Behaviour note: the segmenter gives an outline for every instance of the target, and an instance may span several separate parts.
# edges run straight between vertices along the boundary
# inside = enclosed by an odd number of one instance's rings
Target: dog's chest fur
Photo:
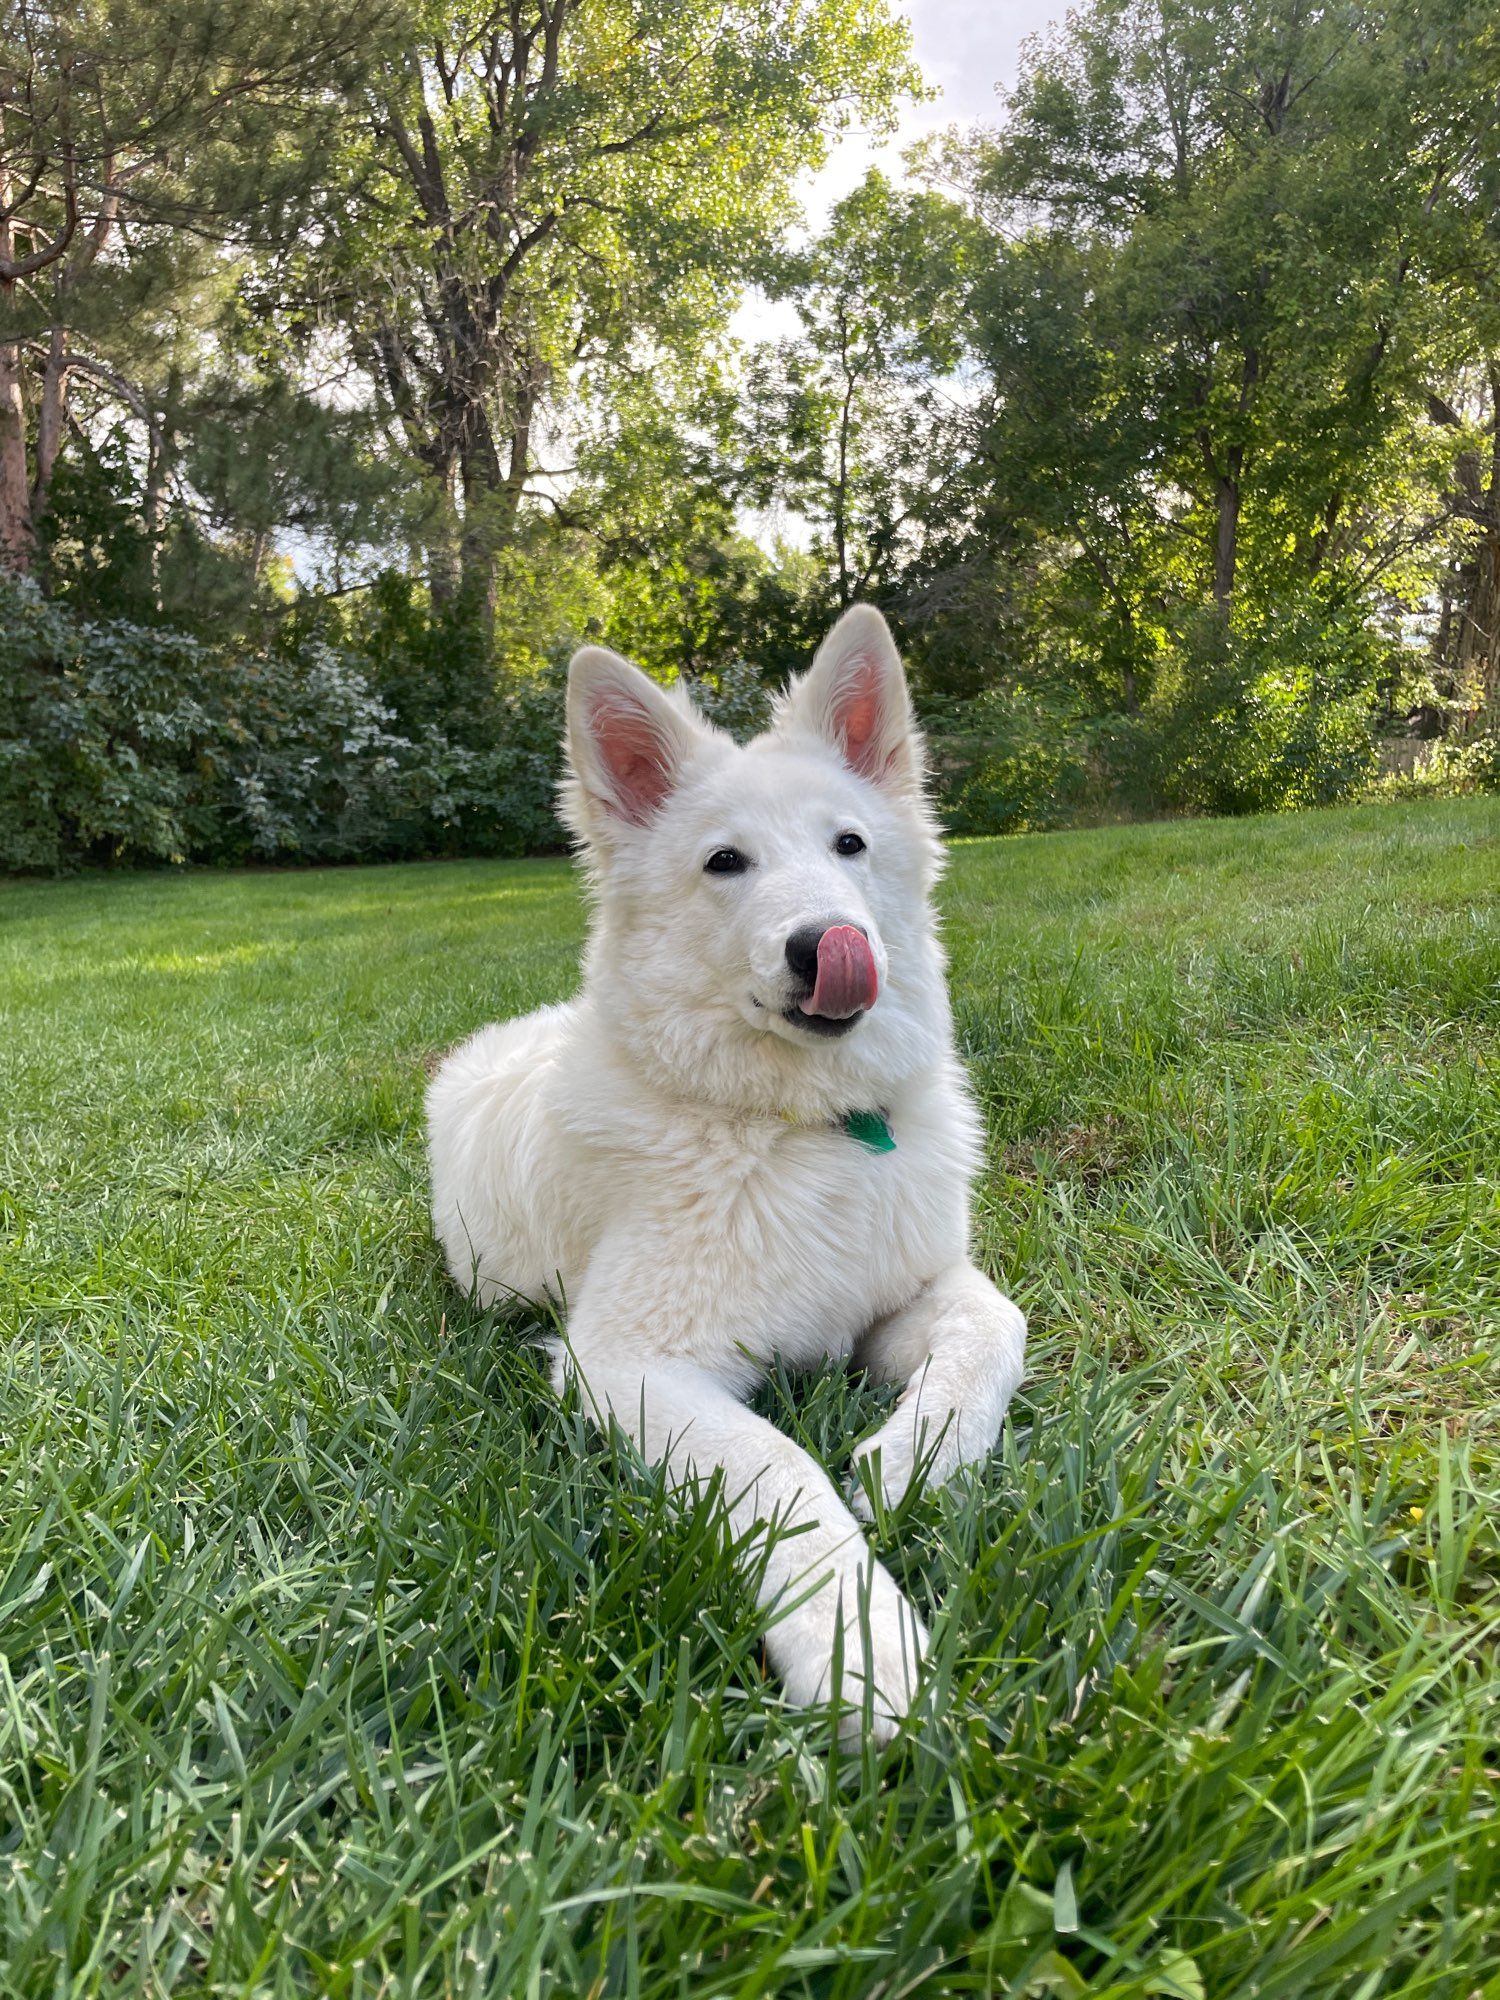
[[[633,1231],[675,1243],[673,1278],[685,1262],[714,1303],[710,1314],[687,1308],[677,1324],[659,1275],[621,1269],[620,1282],[657,1299],[674,1353],[702,1333],[713,1341],[717,1366],[732,1349],[760,1367],[776,1353],[795,1365],[846,1354],[872,1322],[905,1304],[936,1271],[965,1253],[965,1189],[972,1164],[967,1105],[937,1079],[923,1079],[886,1110],[896,1145],[876,1153],[835,1123],[799,1128],[774,1119],[738,1119],[688,1111],[656,1127],[656,1142],[644,1159],[625,1118],[614,1133],[605,1117],[585,1140],[599,1221],[598,1247],[630,1264]],[[618,1254],[607,1247],[614,1230],[626,1237]]]
[[[875,1153],[835,1123],[796,1127],[773,1117],[743,1117],[667,1100],[600,1059],[577,1007],[564,1007],[484,1032],[449,1059],[443,1077],[467,1112],[441,1151],[458,1171],[452,1184],[434,1172],[434,1215],[456,1277],[488,1297],[558,1291],[574,1306],[584,1285],[606,1289],[642,1344],[752,1379],[774,1353],[796,1365],[845,1354],[874,1321],[907,1303],[933,1274],[965,1253],[967,1184],[975,1163],[976,1123],[956,1065],[947,1061],[902,1085],[883,1110],[896,1140],[892,1151]],[[431,1107],[436,1126],[449,1124],[441,1084]]]

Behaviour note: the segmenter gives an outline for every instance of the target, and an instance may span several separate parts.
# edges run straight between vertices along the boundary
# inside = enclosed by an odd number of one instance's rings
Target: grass
[[[828,1717],[783,1706],[712,1515],[679,1519],[653,1478],[551,1401],[522,1319],[484,1317],[449,1295],[425,1227],[419,1112],[423,1058],[481,1022],[569,991],[584,919],[563,863],[472,864],[283,875],[106,878],[0,888],[0,1987],[20,1995],[263,1993],[728,1996],[1064,1995],[1290,1999],[1500,1993],[1495,1641],[1500,1625],[1500,802],[1478,800],[960,845],[945,890],[960,1024],[994,1142],[977,1221],[984,1257],[1032,1315],[1035,1359],[1002,1455],[969,1487],[909,1502],[880,1537],[888,1563],[935,1627],[930,1697],[890,1752],[841,1760]],[[883,1398],[832,1376],[768,1384],[763,1405],[839,1468]]]

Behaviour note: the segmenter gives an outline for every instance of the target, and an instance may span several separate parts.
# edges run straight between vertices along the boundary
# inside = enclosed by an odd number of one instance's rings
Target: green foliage
[[[152,549],[142,516],[140,483],[131,461],[130,442],[124,425],[116,421],[98,441],[61,458],[54,475],[42,524],[43,570],[48,594],[80,615],[121,618],[140,623],[157,623],[156,593],[152,571]]]
[[[1392,643],[1354,614],[1296,603],[1273,612],[1258,628],[1225,634],[1211,613],[1162,648],[1149,695],[1133,709],[1100,708],[1093,690],[1062,673],[1030,684],[1023,673],[971,701],[928,700],[939,792],[948,825],[956,833],[999,833],[1149,815],[1161,811],[1233,815],[1331,804],[1363,794],[1376,764],[1375,690],[1397,676]]]
[[[934,501],[953,428],[936,380],[959,362],[964,301],[982,239],[958,205],[932,192],[895,189],[875,170],[835,207],[827,228],[805,253],[784,258],[777,286],[795,305],[802,329],[797,338],[761,348],[750,356],[739,428],[742,491],[754,504],[788,503],[810,523],[829,576],[832,609],[879,594],[908,558]]]
[[[1374,686],[1390,669],[1390,652],[1357,616],[1341,620],[1325,607],[1294,603],[1253,631],[1233,633],[1225,644],[1211,626],[1196,645],[1163,662],[1158,688],[1140,718],[1140,739],[1151,747],[1147,792],[1182,810],[1220,813],[1257,812],[1335,803],[1361,791],[1374,765]]]
[[[1487,0],[1306,9],[1290,0],[1086,0],[1028,50],[998,126],[919,148],[904,183],[873,172],[804,240],[791,190],[851,118],[882,130],[914,75],[903,21],[880,0],[753,5],[385,0],[372,11],[280,0],[252,20],[198,0],[166,26],[134,0],[115,16],[20,0],[20,58],[0,54],[0,177],[24,194],[10,252],[67,225],[57,177],[67,144],[107,161],[56,264],[1,289],[0,401],[23,409],[23,447],[0,482],[0,521],[35,512],[37,577],[100,656],[108,629],[129,658],[88,694],[22,673],[7,738],[18,801],[33,781],[24,738],[73,746],[42,791],[77,833],[15,835],[14,854],[399,854],[557,838],[532,750],[505,765],[568,651],[599,637],[665,680],[687,675],[745,729],[767,688],[804,666],[834,613],[862,597],[891,616],[937,736],[944,803],[968,832],[1172,812],[1231,813],[1328,803],[1365,790],[1402,714],[1446,737],[1406,787],[1490,784],[1500,707],[1500,26]],[[730,318],[749,286],[796,316],[792,336],[735,349]],[[152,749],[119,690],[135,674],[162,718]],[[144,772],[134,809],[119,797],[126,747]],[[40,478],[43,428],[62,453]],[[234,761],[253,738],[265,773]]]
[[[1492,10],[1460,0],[1421,10],[1373,5],[1340,11],[1201,0],[1164,11],[1125,0],[1101,0],[1069,13],[1025,63],[1000,130],[937,149],[929,170],[962,189],[988,254],[972,253],[965,336],[972,365],[967,433],[920,550],[896,588],[932,698],[1006,686],[1024,708],[1124,720],[1126,758],[1147,804],[1229,811],[1328,800],[1358,786],[1371,759],[1367,717],[1416,661],[1399,628],[1428,609],[1472,522],[1488,524],[1476,567],[1494,563],[1500,461],[1483,477],[1500,421],[1481,384],[1496,341],[1492,194],[1500,184],[1499,47]]]
[[[1389,799],[1424,799],[1453,797],[1475,792],[1500,792],[1500,737],[1485,733],[1453,741],[1435,740],[1414,759],[1411,769],[1386,773],[1367,787],[1368,796]]]
[[[1036,830],[1113,818],[1126,808],[1118,759],[1110,760],[1118,720],[1091,718],[1054,692],[1008,689],[933,709],[929,722],[932,768],[944,826],[955,835],[986,835]]]
[[[373,36],[338,161],[312,202],[287,306],[272,314],[290,342],[328,341],[363,378],[392,450],[426,503],[414,530],[434,596],[456,598],[485,645],[504,584],[496,569],[523,532],[523,501],[543,481],[542,436],[579,435],[618,399],[630,403],[642,373],[709,375],[740,287],[765,264],[776,235],[791,217],[791,183],[823,154],[829,132],[857,114],[882,127],[911,71],[905,25],[879,0],[786,0],[775,6],[682,0],[667,9],[633,0],[528,2],[520,6],[398,4],[387,32]]]
[[[771,719],[770,695],[759,673],[747,661],[739,660],[723,668],[711,679],[695,680],[692,687],[693,699],[708,719],[742,743],[767,728]]]
[[[559,772],[563,677],[555,668],[518,679],[495,698],[485,740],[458,740],[431,721],[406,731],[372,680],[371,663],[313,638],[291,651],[214,649],[192,636],[118,621],[80,621],[25,583],[0,584],[0,675],[10,694],[0,725],[0,869],[59,870],[85,861],[332,860],[459,851],[514,854],[559,844],[562,835],[551,806]]]
[[[234,311],[235,284],[286,244],[290,206],[327,167],[328,146],[387,7],[340,0],[270,0],[249,9],[230,0],[183,0],[167,9],[143,0],[8,0],[0,29],[0,413],[0,547],[8,567],[46,572],[59,553],[52,489],[75,456],[87,460],[105,437],[125,435],[149,503],[132,528],[156,553],[167,509],[191,518],[206,496],[182,490],[177,474],[205,439],[194,434],[205,404],[239,396],[248,434],[234,469],[261,501],[282,486],[299,455],[296,429],[280,425],[270,456],[254,431],[261,404],[292,408],[313,433],[327,411],[290,378],[259,382],[257,398],[239,373],[247,358]],[[342,479],[328,466],[330,527],[339,524]],[[130,615],[139,605],[123,598],[104,609]]]
[[[205,656],[195,640],[117,622],[95,626],[77,623],[28,584],[0,584],[0,677],[8,696],[0,717],[0,868],[51,870],[86,857],[181,858],[205,825],[205,779],[198,762],[224,721]]]
[[[928,1694],[889,1753],[842,1758],[827,1714],[793,1712],[764,1666],[756,1616],[712,1507],[686,1520],[658,1477],[551,1397],[532,1313],[479,1314],[453,1294],[428,1233],[421,1123],[424,1059],[489,1020],[572,992],[585,916],[561,861],[10,884],[0,928],[0,1626],[0,1984],[18,2000],[180,2000],[219,1992],[813,2000],[1041,1994],[1108,2000],[1455,2000],[1500,1980],[1494,1636],[1500,1616],[1500,802],[1477,800],[959,845],[942,891],[957,1021],[990,1133],[974,1247],[1031,1316],[1031,1362],[1002,1451],[969,1482],[902,1507],[879,1550],[934,1627]],[[891,1396],[834,1370],[766,1385],[760,1404],[839,1476]]]

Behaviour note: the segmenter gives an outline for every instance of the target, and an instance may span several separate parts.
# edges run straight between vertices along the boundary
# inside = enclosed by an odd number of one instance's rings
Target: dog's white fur
[[[481,1031],[445,1058],[427,1093],[433,1221],[455,1281],[485,1302],[510,1295],[566,1301],[568,1336],[558,1373],[576,1372],[594,1415],[616,1421],[691,1496],[719,1468],[736,1537],[755,1550],[771,1658],[795,1703],[827,1700],[842,1652],[848,1736],[864,1714],[883,1741],[909,1706],[927,1636],[820,1465],[742,1402],[774,1355],[795,1366],[845,1358],[905,1387],[893,1415],[858,1451],[891,1504],[918,1473],[935,1483],[990,1452],[1023,1369],[1025,1320],[967,1257],[967,1196],[979,1154],[979,1125],[956,1057],[931,897],[943,854],[922,791],[922,755],[898,655],[879,613],[855,607],[780,701],[772,729],[743,748],[613,653],[586,647],[571,663],[566,811],[593,877],[594,919],[579,998]],[[863,927],[880,973],[878,1001],[840,1036],[815,1033],[798,1021],[785,941],[801,926]],[[897,1146],[875,1153],[842,1128],[848,1112],[884,1111]],[[750,864],[738,875],[705,872],[708,856],[736,848]],[[867,842],[854,857],[834,847],[846,831]]]

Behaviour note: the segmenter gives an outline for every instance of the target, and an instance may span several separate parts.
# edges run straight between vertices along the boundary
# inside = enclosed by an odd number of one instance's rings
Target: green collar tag
[[[850,1111],[843,1120],[843,1128],[847,1134],[871,1151],[884,1153],[895,1150],[896,1142],[889,1123],[882,1111]]]

